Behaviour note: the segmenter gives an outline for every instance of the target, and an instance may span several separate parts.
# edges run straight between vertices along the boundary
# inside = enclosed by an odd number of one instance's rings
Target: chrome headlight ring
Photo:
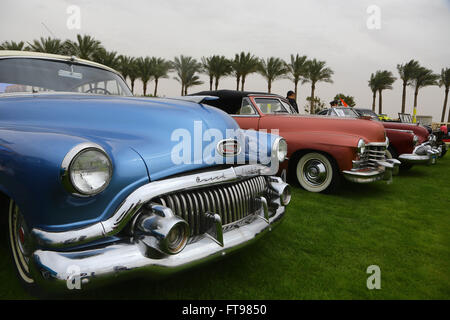
[[[417,135],[414,134],[413,137],[412,144],[413,142],[413,147],[415,147],[418,143],[419,139]]]
[[[359,156],[363,155],[364,154],[366,145],[363,139],[359,139],[357,146],[357,152]]]
[[[283,138],[278,141],[277,156],[279,162],[283,162],[286,158],[288,152],[286,139],[285,141]]]
[[[77,145],[68,152],[62,162],[61,167],[61,180],[64,187],[67,191],[73,195],[84,197],[93,196],[105,190],[111,181],[113,169],[112,162],[104,149],[97,144],[88,142]]]

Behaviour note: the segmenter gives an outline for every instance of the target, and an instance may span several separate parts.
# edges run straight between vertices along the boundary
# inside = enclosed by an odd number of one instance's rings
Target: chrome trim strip
[[[388,138],[386,138],[385,142],[371,142],[366,144],[366,146],[382,146],[387,147],[388,145]]]

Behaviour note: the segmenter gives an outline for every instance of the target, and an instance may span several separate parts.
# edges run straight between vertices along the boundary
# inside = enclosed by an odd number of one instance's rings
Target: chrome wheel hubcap
[[[304,179],[310,184],[314,186],[318,186],[324,183],[327,177],[328,172],[326,167],[323,162],[317,159],[311,159],[305,163],[303,174]]]

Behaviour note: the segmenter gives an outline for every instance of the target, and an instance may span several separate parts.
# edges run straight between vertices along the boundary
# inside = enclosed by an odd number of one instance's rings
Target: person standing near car
[[[290,90],[290,91],[287,92],[287,97],[286,97],[289,102],[294,109],[295,109],[298,114],[299,112],[298,107],[296,101],[296,97],[294,92]]]

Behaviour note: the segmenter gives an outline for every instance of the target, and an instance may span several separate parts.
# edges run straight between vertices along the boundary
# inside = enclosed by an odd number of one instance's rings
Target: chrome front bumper
[[[399,156],[399,160],[403,163],[417,165],[425,164],[427,165],[436,164],[437,158],[439,158],[442,152],[442,148],[441,146],[437,148],[433,147],[428,143],[424,143],[414,148],[413,154],[403,154]]]
[[[343,174],[346,179],[352,182],[359,183],[369,183],[381,180],[384,180],[391,184],[392,180],[392,176],[398,174],[399,170],[400,161],[393,159],[385,159],[387,160],[377,162],[378,168],[376,169],[355,169],[343,171]]]
[[[32,230],[37,249],[33,252],[31,267],[33,278],[43,286],[53,286],[67,288],[67,282],[77,278],[84,284],[101,281],[123,275],[133,275],[142,271],[148,276],[155,275],[159,276],[183,270],[197,264],[214,259],[247,245],[272,229],[285,214],[285,206],[290,200],[289,186],[278,177],[272,176],[279,168],[259,165],[245,165],[226,169],[199,173],[152,182],[139,188],[129,195],[109,219],[83,228],[64,232],[53,232],[37,229]],[[189,238],[188,243],[181,252],[174,254],[166,254],[155,250],[149,240],[157,241],[154,235],[142,236],[133,232],[136,220],[143,215],[149,203],[158,196],[184,190],[191,190],[214,187],[264,175],[268,188],[259,199],[256,211],[223,226],[219,215],[215,214],[215,232],[207,231]],[[97,240],[116,235],[117,242],[93,248],[90,244]],[[82,249],[74,249],[85,244]],[[215,212],[209,212],[214,216]],[[160,234],[160,228],[156,233]]]
[[[244,247],[248,245],[269,232],[277,225],[284,215],[286,207],[279,207],[268,222],[257,217],[249,224],[245,223],[228,231],[223,234],[223,246],[207,236],[187,245],[178,255],[166,255],[159,257],[149,257],[148,248],[143,242],[120,243],[107,246],[103,248],[73,252],[63,252],[38,250],[34,253],[32,270],[34,277],[39,284],[47,288],[62,289],[68,289],[67,282],[73,283],[79,279],[81,288],[89,287],[93,285],[107,283],[112,279],[134,277],[140,275],[151,278],[160,277],[188,269],[202,263],[217,259]]]

